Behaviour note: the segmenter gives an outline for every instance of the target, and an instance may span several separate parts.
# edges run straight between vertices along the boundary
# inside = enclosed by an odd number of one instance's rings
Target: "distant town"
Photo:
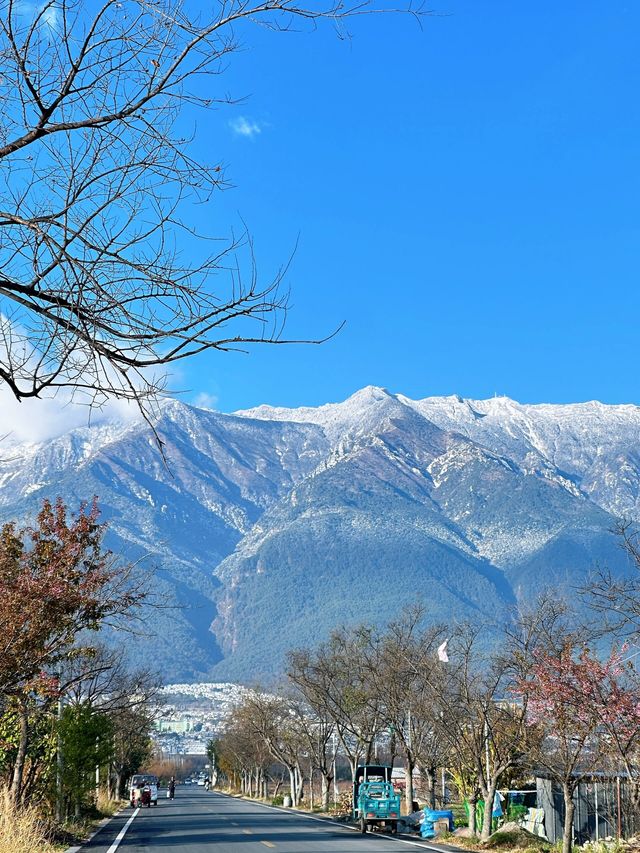
[[[158,708],[153,738],[158,749],[164,756],[183,755],[205,755],[207,742],[221,735],[224,721],[233,707],[243,695],[245,689],[239,685],[230,683],[169,684],[160,691],[161,703]]]

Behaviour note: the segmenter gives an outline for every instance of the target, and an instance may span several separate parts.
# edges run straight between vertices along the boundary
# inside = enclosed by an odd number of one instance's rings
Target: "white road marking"
[[[138,813],[141,808],[137,807],[118,835],[115,840],[109,848],[107,853],[115,853],[126,833],[130,825]]]

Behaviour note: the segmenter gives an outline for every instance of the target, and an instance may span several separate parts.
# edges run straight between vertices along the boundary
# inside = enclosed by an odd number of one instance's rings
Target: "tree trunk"
[[[415,767],[415,762],[410,754],[405,754],[405,802],[406,814],[410,814],[413,812],[414,792],[413,775],[413,771]]]
[[[326,813],[329,809],[331,785],[333,780],[333,775],[323,770],[322,773],[322,810]]]
[[[290,794],[292,802],[293,807],[297,807],[297,788],[295,774],[295,767],[288,767],[289,776],[290,784]]]
[[[122,771],[118,770],[116,774],[115,789],[115,798],[118,799],[122,796]]]
[[[434,811],[436,807],[436,792],[435,787],[436,783],[435,779],[436,775],[436,767],[421,767],[421,775],[426,778],[427,786],[429,807]]]
[[[491,835],[492,825],[492,815],[497,783],[496,781],[491,781],[485,796],[485,805],[481,835],[481,841],[487,841]]]
[[[358,764],[358,756],[353,757],[349,756],[348,758],[352,777],[352,783],[355,782],[356,773]],[[338,775],[336,769],[336,777]]]
[[[389,743],[390,759],[390,765],[393,769],[396,755],[397,739],[396,741],[395,729],[391,734]]]
[[[374,743],[373,739],[368,742],[365,757],[365,764],[372,764],[372,755]]]
[[[19,743],[14,767],[10,793],[12,799],[14,803],[19,804],[22,792],[22,784],[28,744],[28,712],[26,706],[23,705],[20,710],[20,728]]]
[[[573,796],[574,791],[573,786],[565,782],[563,785],[563,792],[565,811],[563,834],[563,838],[562,853],[571,853],[573,836],[573,823],[575,807]]]
[[[295,774],[297,790],[296,802],[299,804],[304,798],[304,779],[302,771],[299,763],[296,767]]]
[[[282,785],[284,780],[282,776],[275,780],[275,784],[273,794],[274,798],[275,797],[277,796]]]
[[[477,796],[473,794],[473,797],[469,799],[469,814],[468,825],[470,832],[471,837],[476,835],[476,814]]]

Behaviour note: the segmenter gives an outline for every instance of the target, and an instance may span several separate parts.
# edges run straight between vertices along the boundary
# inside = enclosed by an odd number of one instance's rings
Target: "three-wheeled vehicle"
[[[132,807],[144,805],[152,805],[157,806],[158,796],[157,777],[152,774],[135,774],[131,779],[129,785],[129,799]],[[147,788],[147,792],[145,794],[145,788]]]
[[[389,828],[392,834],[397,833],[397,823],[400,816],[400,796],[395,793],[391,780],[392,767],[383,765],[362,765],[357,768],[353,788],[353,818],[359,822],[361,832],[366,833],[368,828],[376,826]]]

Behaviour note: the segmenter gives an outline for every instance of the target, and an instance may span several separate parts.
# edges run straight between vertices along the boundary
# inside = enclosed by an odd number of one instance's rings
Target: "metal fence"
[[[574,794],[575,811],[574,818],[574,844],[583,844],[588,841],[596,841],[608,838],[631,838],[640,828],[640,821],[632,806],[630,786],[624,777],[594,776],[579,783]],[[554,843],[562,838],[565,811],[562,789],[549,779],[539,778],[536,781],[538,806],[544,810],[544,819],[545,831],[550,842]]]

